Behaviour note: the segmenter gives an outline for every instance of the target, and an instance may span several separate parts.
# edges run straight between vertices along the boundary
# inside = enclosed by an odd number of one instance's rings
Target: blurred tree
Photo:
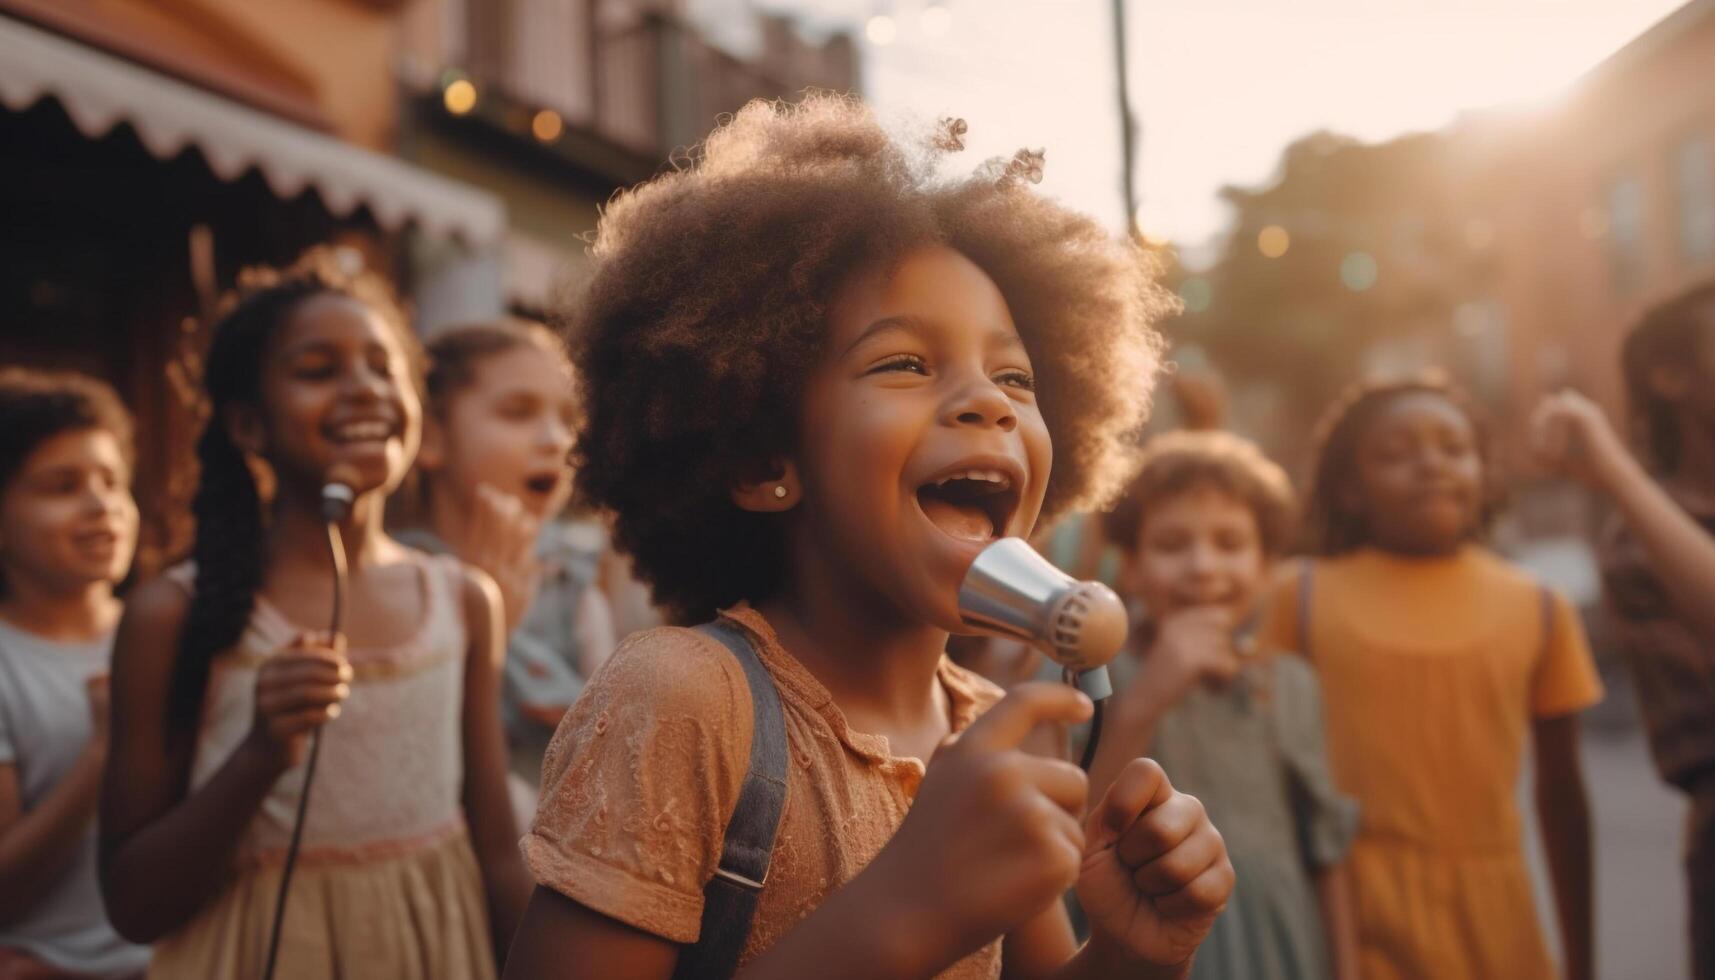
[[[1452,327],[1461,304],[1483,294],[1488,273],[1482,249],[1472,248],[1472,222],[1459,192],[1466,174],[1455,138],[1442,134],[1413,135],[1376,145],[1320,131],[1297,141],[1284,150],[1274,183],[1260,189],[1225,187],[1221,195],[1233,207],[1233,222],[1217,262],[1204,272],[1171,271],[1168,280],[1185,301],[1185,313],[1166,326],[1176,343],[1201,346],[1228,377],[1235,392],[1237,421],[1279,452],[1296,455],[1314,418],[1339,388],[1371,371],[1412,369],[1434,361],[1461,374]]]

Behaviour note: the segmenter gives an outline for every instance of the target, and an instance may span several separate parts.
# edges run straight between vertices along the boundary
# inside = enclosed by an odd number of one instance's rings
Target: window
[[[1641,181],[1633,175],[1623,175],[1612,180],[1607,188],[1608,236],[1611,273],[1615,291],[1622,293],[1632,293],[1642,288],[1644,275],[1644,193]]]
[[[1684,141],[1679,147],[1675,157],[1675,176],[1677,185],[1679,233],[1682,255],[1689,264],[1699,265],[1715,259],[1715,146],[1707,134],[1698,134]]]

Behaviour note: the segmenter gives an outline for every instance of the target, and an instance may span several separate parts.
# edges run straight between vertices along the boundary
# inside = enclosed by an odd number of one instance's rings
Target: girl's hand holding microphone
[[[1036,726],[1087,722],[1093,708],[1086,696],[1063,684],[1024,683],[935,754],[907,820],[862,876],[892,897],[873,906],[898,912],[899,925],[883,932],[916,939],[903,944],[902,975],[930,975],[1040,915],[1075,885],[1098,931],[1092,945],[1105,962],[1130,969],[1160,967],[1172,976],[1203,938],[1230,893],[1233,877],[1224,846],[1196,799],[1175,792],[1157,765],[1134,762],[1085,822],[1088,783],[1084,773],[1070,762],[1027,754],[1018,748]]]
[[[248,740],[252,749],[283,770],[302,762],[309,734],[316,728],[339,717],[343,702],[349,697],[352,669],[345,656],[345,637],[316,633],[302,635],[267,659],[257,673],[253,724]]]

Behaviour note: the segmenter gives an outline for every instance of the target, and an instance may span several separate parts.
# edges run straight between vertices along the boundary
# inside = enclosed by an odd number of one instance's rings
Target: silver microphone
[[[324,521],[331,524],[342,523],[348,515],[355,499],[354,485],[359,478],[357,472],[347,464],[336,464],[328,470],[321,492],[321,515]]]
[[[1051,564],[1022,539],[1011,536],[992,543],[977,556],[960,587],[958,602],[963,622],[979,632],[1016,638],[1029,643],[1066,668],[1077,687],[1093,700],[1099,701],[1113,694],[1106,667],[1124,644],[1129,627],[1124,604],[1110,588],[1098,582],[1079,582]]]

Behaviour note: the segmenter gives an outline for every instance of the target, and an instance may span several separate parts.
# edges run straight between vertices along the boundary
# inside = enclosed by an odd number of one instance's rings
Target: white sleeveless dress
[[[493,954],[480,874],[462,815],[462,708],[467,632],[462,611],[461,568],[457,560],[409,552],[420,573],[426,612],[414,637],[396,647],[348,650],[355,678],[340,717],[326,727],[283,929],[277,976],[291,980],[332,980],[339,977],[482,979],[494,977]],[[283,864],[304,774],[302,763],[280,777],[253,818],[240,844],[233,881],[183,928],[157,944],[149,978],[260,977]],[[190,780],[193,790],[209,781],[251,730],[256,673],[266,658],[306,631],[259,595],[250,622],[237,644],[213,662]],[[189,588],[195,576],[187,564],[167,575]]]

